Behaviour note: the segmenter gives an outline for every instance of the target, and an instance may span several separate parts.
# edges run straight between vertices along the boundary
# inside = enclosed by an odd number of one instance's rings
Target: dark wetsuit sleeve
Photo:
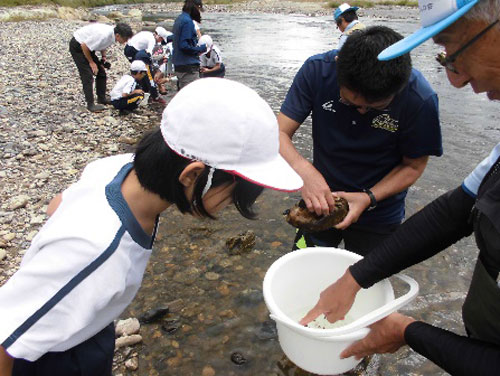
[[[475,200],[465,192],[461,186],[442,195],[403,223],[394,234],[381,244],[375,248],[363,259],[350,267],[351,274],[361,287],[367,288],[375,283],[419,262],[431,257],[462,238],[471,234],[473,229],[468,220]]]
[[[412,349],[435,363],[447,372],[454,376],[465,376],[496,375],[500,374],[500,347],[495,345],[458,335],[443,329],[418,321],[409,325],[405,331],[405,341]]]

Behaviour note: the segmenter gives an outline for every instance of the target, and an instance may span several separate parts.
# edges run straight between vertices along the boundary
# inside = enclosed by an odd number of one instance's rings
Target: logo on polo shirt
[[[398,120],[394,119],[389,116],[390,115],[385,113],[377,116],[372,120],[372,124],[370,125],[374,128],[377,128],[385,130],[391,132],[395,132],[397,131],[399,126],[398,124]]]
[[[327,111],[336,112],[336,111],[333,107],[335,100],[330,100],[322,105],[322,108]]]

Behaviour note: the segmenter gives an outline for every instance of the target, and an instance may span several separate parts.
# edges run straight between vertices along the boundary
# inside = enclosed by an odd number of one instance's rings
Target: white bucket
[[[331,329],[318,329],[301,326],[298,322],[317,302],[320,294],[324,289],[342,276],[348,267],[363,258],[357,254],[337,248],[315,247],[291,252],[276,260],[267,271],[263,284],[263,294],[272,319],[276,321],[279,340],[282,349],[289,359],[302,369],[316,374],[327,375],[337,374],[349,371],[361,361],[353,357],[346,359],[340,359],[340,353],[351,344],[367,335],[370,330],[366,327],[395,311],[415,298],[418,292],[418,283],[405,275],[396,275],[410,285],[409,292],[395,300],[392,284],[387,280],[381,281],[370,288],[360,290],[351,309],[347,315],[353,321],[343,326]]]

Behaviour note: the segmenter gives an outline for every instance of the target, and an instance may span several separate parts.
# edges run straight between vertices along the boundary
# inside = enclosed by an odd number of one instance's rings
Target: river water
[[[281,213],[296,202],[300,196],[267,191],[258,199],[259,221],[244,220],[233,208],[225,210],[217,221],[200,221],[178,214],[174,208],[163,216],[153,254],[141,290],[123,317],[139,316],[146,311],[170,304],[172,312],[157,322],[142,326],[143,345],[139,350],[139,375],[200,375],[210,367],[219,375],[274,375],[278,376],[309,375],[289,362],[283,354],[262,297],[262,281],[266,271],[273,261],[290,250],[295,231],[282,218]],[[210,35],[221,50],[227,69],[226,77],[242,82],[255,89],[277,112],[296,72],[308,56],[335,48],[339,33],[330,17],[309,17],[302,15],[203,13],[202,32]],[[439,95],[445,156],[431,158],[424,174],[410,190],[407,199],[407,214],[410,215],[447,190],[456,187],[476,164],[486,156],[499,138],[498,105],[488,101],[484,95],[475,95],[469,87],[457,91],[448,83],[444,72],[433,59],[440,48],[428,42],[412,54],[414,66],[423,72]],[[420,296],[402,311],[416,318],[463,334],[460,308],[467,290],[477,251],[470,237],[429,260],[406,271],[420,283]],[[358,368],[357,375],[442,375],[447,374],[431,362],[405,347],[393,355],[374,356],[366,368]],[[362,20],[366,25],[381,24],[392,27],[405,35],[419,27],[415,9],[382,8],[361,12]],[[254,231],[258,239],[251,253],[230,256],[225,248],[225,240],[247,230]],[[304,156],[311,157],[311,129],[309,118],[295,135],[295,143]],[[169,30],[177,14],[157,13],[144,18],[162,22]]]

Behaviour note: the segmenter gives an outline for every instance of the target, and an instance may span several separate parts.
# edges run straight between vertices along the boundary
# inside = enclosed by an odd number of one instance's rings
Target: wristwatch
[[[373,210],[377,205],[377,201],[374,195],[370,189],[363,189],[363,192],[367,194],[369,196],[370,200],[370,204],[368,208],[367,207],[367,211]]]

